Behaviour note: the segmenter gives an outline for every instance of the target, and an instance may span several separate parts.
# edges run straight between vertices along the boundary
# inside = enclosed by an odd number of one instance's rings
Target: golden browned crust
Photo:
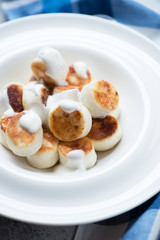
[[[7,88],[7,92],[9,100],[9,102],[15,112],[19,112],[23,111],[22,99],[23,91],[21,86],[16,84],[10,84]]]
[[[77,76],[74,69],[73,65],[69,66],[69,73],[68,73],[66,81],[67,81],[69,85],[75,86],[82,87],[90,82],[91,82],[91,75],[89,70],[87,70],[87,74],[88,78],[82,78]]]
[[[108,82],[103,80],[99,80],[96,85],[96,87],[93,91],[94,97],[97,102],[104,108],[110,110],[114,110],[117,106],[119,101],[119,97],[118,93],[112,84],[108,83]]]
[[[31,67],[33,74],[38,81],[40,81],[42,79],[49,89],[53,89],[54,85],[55,87],[55,83],[54,79],[53,79],[46,74],[47,68],[48,67],[44,66],[46,65],[40,62],[33,62],[31,65]]]
[[[49,124],[50,130],[54,135],[56,137],[60,140],[65,141],[72,141],[78,138],[82,134],[84,127],[84,120],[82,115],[81,112],[77,111],[75,111],[71,113],[70,114],[65,112],[59,107],[51,113],[49,117]]]
[[[31,68],[33,72],[33,74],[36,78],[38,80],[43,79],[45,75],[46,70],[47,72],[47,68],[43,63],[36,61],[38,62],[34,62],[31,64]]]
[[[25,130],[26,129],[21,128],[19,124],[19,120],[22,115],[24,115],[24,112],[22,112],[15,115],[10,119],[10,120],[7,126],[7,133],[11,140],[13,141],[14,145],[20,148],[24,148],[33,143],[35,139],[36,135],[36,133],[30,133]]]
[[[88,135],[87,136],[93,140],[102,140],[111,137],[116,131],[118,127],[118,120],[112,116],[108,115],[106,117],[102,119],[94,118],[92,120],[92,127]]]
[[[78,89],[80,92],[82,89],[82,87],[75,86],[70,85],[66,86],[57,86],[53,89],[56,90],[60,91],[60,92],[74,89]]]
[[[50,131],[46,129],[43,129],[43,136],[44,140],[42,145],[38,152],[42,152],[53,151],[55,148],[57,144],[57,140],[58,141]]]
[[[47,88],[43,87],[41,90],[41,96],[40,94],[41,100],[41,102],[45,105],[46,105],[49,94],[49,90]]]
[[[85,153],[86,154],[92,151],[93,149],[93,144],[91,140],[89,138],[85,137],[71,142],[60,142],[58,146],[59,151],[65,156],[71,151],[74,150],[83,150]]]
[[[0,127],[1,129],[5,134],[7,126],[11,118],[11,117],[6,116],[0,119]]]

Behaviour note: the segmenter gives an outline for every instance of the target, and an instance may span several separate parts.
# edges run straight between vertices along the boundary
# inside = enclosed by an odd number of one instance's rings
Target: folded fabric
[[[80,13],[93,15],[96,14],[104,14],[109,16],[122,23],[131,25],[158,28],[160,27],[160,15],[156,12],[134,0],[75,0],[2,0],[2,8],[8,20],[30,15],[44,13],[66,12],[71,13]]]
[[[147,210],[137,219],[129,224],[124,235],[123,235],[121,239],[124,240],[135,240],[133,239],[140,240],[156,240],[160,239],[160,194],[159,194]]]
[[[159,194],[138,207],[126,213],[120,215],[116,217],[94,224],[80,225],[76,233],[74,240],[102,240],[160,240],[160,194]]]

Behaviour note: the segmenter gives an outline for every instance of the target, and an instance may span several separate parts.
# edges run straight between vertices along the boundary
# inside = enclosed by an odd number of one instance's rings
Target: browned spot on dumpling
[[[57,109],[56,109],[50,114],[49,119],[49,124],[50,130],[54,135],[56,137],[60,140],[65,141],[72,141],[80,137],[83,131],[84,127],[84,120],[83,116],[80,111],[75,111],[71,113],[67,113],[63,111],[59,106]]]
[[[85,137],[74,141],[68,142],[60,142],[58,147],[60,152],[65,156],[71,151],[74,150],[83,150],[85,154],[86,155],[93,150],[93,144],[91,140],[89,138]]]
[[[26,113],[22,112],[15,115],[14,115],[10,120],[7,126],[7,133],[10,139],[13,141],[14,145],[20,148],[24,148],[33,143],[35,139],[37,133],[30,133],[21,127],[19,123],[19,119]]]
[[[109,83],[108,82],[103,80],[99,80],[96,84],[96,88],[93,91],[95,100],[104,108],[109,110],[113,110],[116,109],[117,106],[119,101],[119,97],[118,93],[113,85]]]
[[[23,91],[22,87],[20,85],[16,84],[10,84],[7,88],[7,92],[9,100],[9,102],[15,112],[19,112],[23,111],[22,99]]]
[[[38,62],[34,62],[31,64],[31,68],[33,72],[33,74],[36,78],[38,80],[43,79],[45,75],[45,73],[47,69],[47,68],[43,63],[36,61]]]
[[[11,118],[12,117],[4,116],[6,117],[2,117],[0,120],[0,127],[1,129],[5,134],[7,126]]]
[[[101,119],[97,118],[93,118],[92,121],[92,127],[88,135],[87,136],[93,140],[102,140],[112,136],[115,133],[118,128],[118,120],[112,116],[108,115],[105,118]]]
[[[78,76],[77,75],[74,69],[73,65],[72,64],[69,68],[69,73],[68,73],[66,81],[67,81],[69,85],[75,86],[82,87],[90,82],[91,82],[91,75],[89,70],[87,70],[87,78],[83,78]]]

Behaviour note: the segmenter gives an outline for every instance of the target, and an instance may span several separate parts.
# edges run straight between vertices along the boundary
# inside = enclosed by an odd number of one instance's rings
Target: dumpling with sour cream
[[[71,142],[60,142],[58,146],[58,149],[60,158],[60,162],[64,167],[72,169],[84,170],[88,169],[92,167],[96,164],[97,159],[97,155],[94,149],[94,146],[92,142],[89,138],[85,137]]]
[[[43,133],[41,120],[37,114],[32,112],[26,111],[24,111],[17,114],[12,117],[7,125],[6,131],[6,135],[7,143],[9,147],[16,155],[21,156],[26,156],[31,155],[38,151],[40,148],[42,144],[43,140]]]
[[[35,82],[30,82],[24,86],[23,93],[23,105],[25,110],[29,110],[34,112],[39,115],[39,116],[41,119],[44,126],[47,127],[48,122],[47,121],[47,110],[46,105],[49,94],[49,90],[43,85],[42,84],[38,84]]]
[[[83,137],[87,135],[91,128],[92,122],[91,116],[88,110],[80,103],[72,100],[66,99],[59,101],[54,105],[52,105],[52,108],[50,108],[48,120],[49,122],[49,127],[50,131],[54,134],[54,136],[60,140],[65,141],[72,141]]]
[[[49,91],[45,86],[41,84],[37,84],[36,82],[31,82],[27,84],[26,84],[23,89],[23,99],[22,97],[23,106],[25,110],[29,110],[34,104],[41,104],[46,105],[47,99],[49,95]]]
[[[85,62],[79,61],[69,66],[69,71],[67,76],[67,80],[65,81],[67,81],[69,85],[75,86],[82,87],[90,82],[91,82],[91,75],[89,69],[88,69],[86,64],[84,63]]]
[[[32,61],[31,67],[33,74],[39,82],[42,78],[46,84],[47,83],[54,85],[68,85],[66,81],[66,79],[68,72],[68,67],[64,59],[58,50],[55,49],[51,47],[44,47],[39,50],[39,51],[36,58]]]

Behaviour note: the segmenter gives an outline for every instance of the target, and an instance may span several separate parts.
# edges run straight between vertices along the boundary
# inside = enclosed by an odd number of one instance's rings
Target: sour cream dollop
[[[85,63],[81,61],[77,61],[79,62],[75,62],[73,65],[73,67],[78,77],[81,77],[86,79],[88,77],[87,74],[87,67]]]
[[[40,118],[37,114],[32,111],[23,111],[26,113],[20,118],[19,122],[22,128],[23,128],[29,132],[32,133],[34,133],[38,131],[42,125],[42,122]]]

